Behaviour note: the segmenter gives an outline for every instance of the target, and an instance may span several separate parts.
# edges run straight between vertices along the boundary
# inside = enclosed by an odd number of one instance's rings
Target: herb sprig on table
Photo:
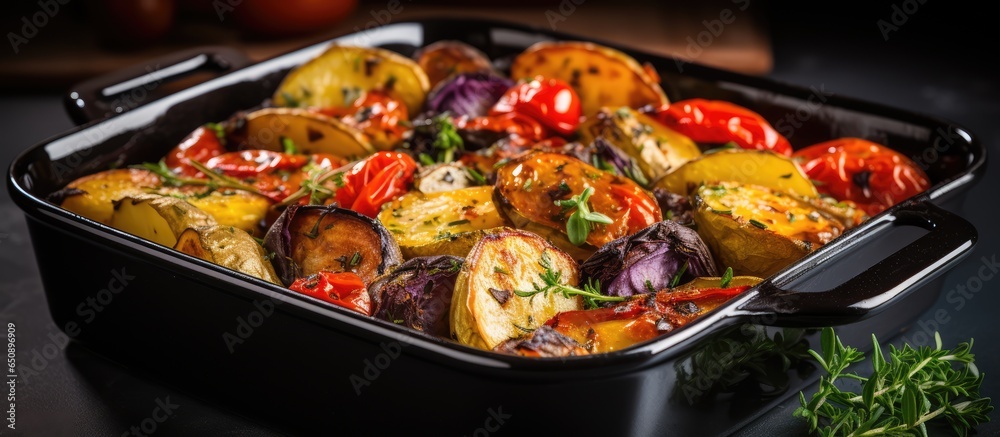
[[[962,343],[952,350],[943,350],[940,334],[935,334],[935,347],[913,347],[905,344],[900,350],[890,345],[888,360],[883,354],[876,338],[872,336],[874,347],[871,358],[873,372],[867,377],[845,371],[851,365],[865,360],[864,354],[854,347],[844,346],[831,328],[825,328],[821,335],[821,351],[808,351],[828,374],[820,378],[819,389],[808,401],[800,392],[801,407],[793,413],[808,422],[810,430],[824,436],[856,436],[927,435],[927,424],[948,424],[956,435],[964,436],[978,424],[989,421],[988,413],[993,410],[990,398],[980,396],[979,390],[984,377],[974,364],[974,356],[971,352],[972,342]],[[838,386],[837,381],[856,380],[862,387],[860,394],[848,391]]]

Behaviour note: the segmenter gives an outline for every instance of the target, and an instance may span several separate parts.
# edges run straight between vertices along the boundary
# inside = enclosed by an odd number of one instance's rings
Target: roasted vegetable
[[[573,134],[580,124],[581,114],[580,98],[571,86],[561,80],[539,76],[528,80],[523,80],[508,90],[491,109],[490,115],[499,115],[516,112],[532,118],[559,134],[566,136]]]
[[[199,127],[187,136],[164,157],[165,165],[176,173],[186,176],[195,176],[200,172],[190,165],[190,161],[194,160],[203,163],[214,157],[225,153],[224,141],[225,133],[224,127],[219,124],[212,123]]]
[[[379,91],[364,92],[347,107],[313,108],[315,112],[336,118],[346,124],[359,130],[370,143],[378,150],[389,150],[400,144],[409,130],[409,114],[405,105],[401,102]]]
[[[697,145],[690,139],[664,126],[654,119],[642,113],[626,107],[620,108],[603,108],[580,129],[581,140],[585,142],[595,141],[599,138],[603,138],[610,142],[636,161],[646,179],[652,181],[679,168],[687,162],[700,156],[701,152]]]
[[[691,226],[694,224],[693,215],[693,209],[688,196],[674,193],[661,188],[657,187],[653,189],[653,194],[663,214],[663,219],[673,221],[686,226]]]
[[[762,116],[744,107],[725,101],[700,99],[696,98],[673,103],[665,107],[656,108],[655,116],[660,122],[699,143],[707,145],[725,144],[731,142],[744,149],[769,151],[786,156],[791,156],[792,149],[788,140],[774,129]]]
[[[379,278],[368,287],[373,305],[372,315],[377,318],[399,324],[440,337],[449,337],[449,314],[453,292],[459,271],[464,263],[462,257],[446,256],[421,257],[410,259],[391,272]]]
[[[695,219],[699,233],[712,252],[720,269],[724,266],[732,267],[737,274],[766,277],[775,273],[808,253],[838,236],[844,231],[845,225],[808,203],[781,192],[758,186],[723,182],[718,184],[704,185],[695,190]]]
[[[281,285],[264,249],[247,233],[233,226],[217,225],[187,229],[179,235],[175,249],[181,252],[260,279],[276,284]]]
[[[499,344],[494,350],[503,353],[528,357],[560,357],[585,355],[590,353],[575,340],[563,334],[548,326],[541,326],[526,336],[519,338],[511,339]]]
[[[510,339],[523,336],[538,328],[544,321],[561,312],[583,309],[581,297],[568,297],[558,292],[539,293],[529,297],[518,296],[518,291],[531,290],[551,282],[575,286],[578,279],[577,265],[573,259],[537,235],[518,230],[509,229],[484,237],[474,246],[460,272],[457,280],[451,308],[450,329],[452,336],[462,344],[489,350]]]
[[[580,267],[582,279],[599,281],[606,295],[628,297],[636,294],[651,293],[678,284],[689,282],[695,278],[718,275],[714,259],[702,240],[695,231],[671,221],[661,221],[633,235],[619,238],[603,246]]]
[[[360,276],[366,284],[400,264],[402,260],[398,245],[386,229],[377,221],[350,210],[333,206],[304,206],[292,205],[286,209],[268,231],[264,239],[264,247],[275,254],[272,261],[279,278],[287,286],[297,279],[324,271],[333,272],[352,272]]]
[[[483,186],[428,194],[417,192],[411,192],[390,203],[378,216],[380,222],[386,226],[399,244],[405,257],[436,255],[452,255],[464,257],[486,230],[503,226],[504,222],[493,202],[493,187]]]
[[[590,116],[597,113],[601,107],[626,107],[637,108],[647,105],[661,106],[670,103],[659,85],[659,77],[651,67],[643,68],[636,60],[621,52],[607,47],[585,42],[562,41],[558,42],[540,42],[530,47],[515,58],[511,67],[511,77],[516,78],[532,78],[538,76],[563,80],[570,84],[580,96],[584,116]]]
[[[372,218],[376,217],[384,204],[406,193],[413,179],[413,175],[416,170],[416,164],[410,156],[403,153],[382,151],[375,154],[357,163],[344,173],[339,187],[335,193],[336,202],[343,207],[351,209]]]
[[[289,287],[289,289],[320,300],[355,311],[367,316],[371,315],[371,299],[367,291],[365,284],[359,276],[352,272],[336,272],[322,271],[315,274],[295,280]]]
[[[488,57],[479,50],[461,41],[449,40],[443,40],[428,45],[417,51],[414,55],[416,62],[427,75],[431,87],[435,86],[446,79],[457,74],[465,74],[479,72],[488,72],[492,70],[492,65]]]
[[[294,144],[298,152],[303,154],[326,153],[350,160],[364,157],[374,153],[375,149],[360,131],[332,117],[302,109],[282,108],[267,108],[250,113],[246,117],[244,129],[245,141],[244,148],[283,151],[286,139]]]
[[[497,171],[496,191],[495,195],[503,213],[519,228],[531,222],[562,231],[577,245],[574,235],[582,236],[589,245],[599,247],[619,237],[630,235],[662,219],[661,213],[655,201],[630,179],[609,174],[571,157],[553,153],[534,153],[507,163]],[[579,212],[591,212],[604,216],[606,220],[582,215],[588,224],[580,223],[574,215]],[[586,197],[587,211],[583,211],[579,204],[569,204]],[[582,196],[586,191],[590,191],[592,195]]]
[[[426,166],[420,169],[415,177],[414,186],[417,190],[425,194],[457,190],[471,187],[477,184],[478,181],[473,180],[469,169],[457,162]],[[484,178],[481,174],[479,178]]]
[[[707,154],[691,161],[680,168],[655,182],[655,186],[664,188],[672,192],[685,195],[702,183],[712,183],[720,181],[729,181],[757,185],[805,197],[817,197],[818,193],[814,185],[793,160],[772,152],[738,149],[729,149]]]
[[[65,209],[92,220],[109,225],[114,211],[113,203],[127,196],[143,194],[149,190],[160,186],[162,180],[155,174],[143,169],[113,169],[82,177],[68,184],[66,188],[53,194],[50,199]]]
[[[447,112],[455,116],[479,117],[487,115],[490,109],[497,101],[514,83],[509,79],[486,72],[458,74],[434,87],[428,97],[427,109],[433,113],[442,113]]]
[[[117,229],[162,245],[173,248],[184,231],[190,228],[196,229],[217,224],[211,216],[183,200],[177,198],[152,194],[138,194],[124,197],[114,203],[114,212],[110,220],[109,225]]]
[[[420,111],[430,86],[428,78],[424,71],[413,61],[398,54],[379,48],[334,45],[322,54],[290,72],[284,79],[273,96],[274,103],[279,106],[328,108],[349,106],[359,94],[372,90],[383,92],[405,104],[410,115]]]
[[[211,216],[220,226],[233,226],[252,235],[258,236],[263,235],[261,228],[272,202],[265,197],[245,191],[237,190],[209,190],[204,187],[185,186],[180,188],[164,187],[156,190],[156,194],[167,195],[181,198]]]
[[[637,296],[624,302],[609,307],[592,310],[562,312],[544,324],[580,343],[591,353],[602,353],[623,349],[644,341],[650,340],[681,327],[701,315],[711,310],[760,282],[760,278],[738,275],[727,280],[723,278],[700,278],[672,289],[663,289],[647,296]]]

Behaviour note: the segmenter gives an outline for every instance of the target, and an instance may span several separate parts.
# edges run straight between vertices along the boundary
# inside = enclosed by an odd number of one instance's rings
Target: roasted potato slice
[[[217,224],[211,216],[183,200],[178,198],[153,194],[138,194],[124,197],[114,203],[114,211],[109,224],[114,228],[165,246],[173,248],[177,243],[178,237],[189,228],[198,228]]]
[[[537,235],[520,230],[506,229],[504,231],[486,236],[477,243],[469,254],[458,276],[452,301],[450,325],[452,336],[462,344],[489,350],[510,339],[520,337],[538,328],[547,320],[562,311],[580,310],[584,307],[580,297],[565,297],[559,293],[536,294],[530,297],[519,297],[514,290],[533,290],[535,284],[542,283],[539,275],[546,272],[545,264],[554,272],[560,272],[560,283],[576,286],[578,279],[577,264],[572,258]]]
[[[672,192],[685,195],[702,183],[713,183],[719,181],[728,181],[761,186],[799,196],[812,198],[818,196],[816,188],[798,165],[793,160],[769,151],[764,151],[741,149],[730,149],[707,154],[691,161],[675,171],[655,182],[655,186],[664,188]]]
[[[486,230],[503,226],[505,222],[497,210],[493,202],[493,187],[481,186],[450,191],[430,193],[410,192],[393,201],[377,217],[392,233],[406,258],[418,256],[449,255],[464,257],[478,240],[484,235]]]
[[[142,194],[161,185],[161,178],[150,171],[139,169],[113,169],[82,177],[68,184],[66,188],[54,194],[52,198],[59,203],[61,207],[82,216],[108,225],[114,212],[113,202],[128,196]]]
[[[181,233],[174,248],[179,251],[236,271],[276,284],[281,285],[264,249],[247,233],[233,226],[217,225],[205,226],[207,227],[189,228]]]
[[[656,201],[630,179],[599,170],[575,158],[555,153],[538,152],[513,160],[497,170],[495,197],[502,213],[518,228],[523,228],[532,222],[565,233],[568,217],[573,212],[556,204],[556,201],[566,200],[580,194],[587,188],[593,188],[594,192],[588,202],[591,211],[606,215],[613,223],[594,225],[586,238],[586,243],[595,247],[599,247],[617,238],[632,234],[662,219],[661,213]]]
[[[580,96],[583,114],[588,117],[595,114],[603,107],[622,107],[638,108],[646,105],[661,106],[670,103],[659,84],[659,76],[650,68],[644,68],[633,58],[617,50],[587,42],[560,41],[556,42],[540,42],[530,47],[514,59],[511,69],[511,77],[517,79],[539,76],[564,80],[570,84]]]
[[[240,190],[219,190],[207,192],[205,187],[186,186],[177,188],[173,187],[162,187],[154,193],[158,194],[179,197],[213,217],[220,226],[233,226],[255,236],[263,235],[261,228],[272,202],[263,196]]]
[[[432,88],[440,82],[455,74],[493,70],[492,65],[488,57],[479,50],[461,41],[445,40],[433,43],[422,48],[413,55],[417,63],[427,75]]]
[[[360,131],[334,118],[302,109],[284,108],[267,108],[247,114],[245,127],[246,141],[246,148],[283,151],[282,138],[287,138],[294,142],[301,154],[327,153],[349,160],[357,159],[375,153],[375,149]]]
[[[279,106],[328,108],[349,106],[360,93],[372,90],[379,90],[404,103],[410,114],[419,114],[431,85],[426,74],[415,62],[394,52],[378,48],[333,45],[322,54],[290,72],[278,88],[273,97],[274,103]]]
[[[302,206],[292,205],[287,208],[269,230],[264,239],[264,247],[275,254],[273,264],[279,277],[286,286],[298,279],[323,271],[356,273],[366,284],[402,263],[399,246],[381,223],[354,211],[333,206]]]
[[[731,266],[737,274],[765,277],[773,274],[841,234],[845,228],[844,224],[806,202],[797,199],[785,193],[760,186],[724,182],[716,184],[700,186],[695,192],[694,200],[695,208],[694,217],[699,233],[714,255],[721,270]]]
[[[581,140],[587,143],[592,142],[595,137],[603,137],[635,160],[648,181],[652,181],[679,168],[691,160],[701,156],[701,151],[691,139],[661,124],[647,115],[626,107],[616,109],[602,108],[596,116],[592,117],[579,129]]]

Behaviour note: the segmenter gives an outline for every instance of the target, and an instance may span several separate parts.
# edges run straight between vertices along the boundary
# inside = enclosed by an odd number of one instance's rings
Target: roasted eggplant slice
[[[461,257],[446,256],[422,257],[410,259],[391,272],[379,278],[368,287],[372,303],[372,315],[377,318],[399,324],[440,337],[449,337],[449,311],[457,277],[464,261]]]
[[[292,205],[287,208],[269,230],[264,239],[264,247],[275,254],[273,264],[280,279],[287,287],[296,279],[323,271],[356,273],[366,284],[400,264],[402,257],[397,243],[381,223],[354,211],[334,206],[302,206]]]

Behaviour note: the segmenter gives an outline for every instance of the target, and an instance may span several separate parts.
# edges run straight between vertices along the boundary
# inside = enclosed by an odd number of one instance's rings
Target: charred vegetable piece
[[[524,337],[508,340],[498,345],[494,350],[503,353],[528,357],[560,357],[585,355],[590,353],[575,340],[563,334],[548,326],[542,326]]]
[[[760,278],[745,276],[732,278],[726,287],[722,287],[723,278],[700,278],[676,288],[660,290],[653,294],[636,296],[624,302],[608,307],[592,310],[562,312],[544,324],[577,341],[591,353],[602,353],[623,349],[644,341],[650,340],[679,328],[760,282]]]
[[[571,243],[578,246],[582,240],[596,248],[620,237],[630,235],[662,219],[661,213],[655,201],[632,180],[601,171],[572,157],[553,153],[534,153],[509,162],[497,171],[496,194],[501,210],[518,228],[533,223],[561,231],[569,237]],[[594,213],[605,217],[593,216],[584,213]],[[588,223],[580,223],[581,218]]]
[[[384,204],[406,193],[416,170],[416,164],[410,156],[402,152],[379,152],[356,164],[342,176],[342,185],[335,192],[335,199],[342,206],[374,218],[378,215]]]
[[[478,49],[460,41],[446,40],[433,43],[422,48],[414,54],[414,59],[426,74],[432,88],[453,75],[492,71],[492,65],[488,57]]]
[[[814,206],[784,193],[759,186],[723,182],[718,184],[701,186],[695,192],[695,220],[700,234],[716,258],[718,266],[730,266],[738,273],[764,277],[770,276],[808,253],[840,235],[846,229],[845,225]]]
[[[663,214],[663,219],[673,221],[686,226],[691,226],[694,224],[693,213],[693,209],[688,196],[677,194],[658,187],[653,189],[653,194]]]
[[[785,156],[791,156],[792,149],[788,140],[774,129],[762,116],[746,108],[726,101],[699,99],[691,99],[672,103],[666,107],[658,108],[655,116],[665,125],[702,144],[725,144],[731,142],[744,149],[759,150],[767,150]]]
[[[642,175],[650,182],[681,167],[686,163],[700,156],[701,152],[697,145],[690,139],[663,125],[651,117],[632,109],[624,107],[615,109],[611,108],[603,108],[580,129],[582,141],[595,141],[599,138],[604,138],[634,159],[642,171]],[[629,176],[635,179],[634,175]]]
[[[519,230],[505,229],[504,231],[485,236],[474,246],[460,272],[457,280],[451,308],[450,329],[453,338],[465,345],[490,350],[505,341],[523,336],[538,328],[544,321],[561,312],[583,309],[581,297],[564,295],[558,292],[539,293],[524,298],[517,292],[544,287],[550,282],[575,286],[578,279],[577,265],[573,259],[535,234]]]
[[[176,250],[233,270],[276,284],[281,285],[264,249],[247,233],[233,226],[213,225],[199,228],[190,228],[181,233],[175,246]]]
[[[304,206],[292,205],[287,208],[269,230],[264,239],[264,247],[275,254],[273,262],[276,271],[283,284],[289,285],[297,279],[324,271],[333,272],[352,272],[357,274],[366,284],[400,264],[402,260],[398,245],[387,230],[377,221],[350,210],[333,206]]]
[[[483,231],[503,226],[505,222],[495,207],[493,200],[494,187],[484,186],[427,194],[416,192],[411,192],[390,203],[378,216],[380,222],[386,226],[399,244],[405,257],[448,254],[464,257],[479,238],[486,234]]]
[[[245,191],[235,190],[210,190],[200,186],[186,186],[182,187],[163,187],[154,192],[158,194],[180,198],[213,217],[220,226],[233,226],[252,235],[258,236],[263,235],[262,224],[265,219],[272,202],[265,197]]]
[[[410,259],[388,274],[379,278],[368,287],[373,305],[372,315],[377,318],[402,325],[436,336],[445,338],[449,337],[449,314],[453,292],[459,271],[464,263],[462,257],[446,256],[422,257]]]
[[[736,149],[729,149],[707,154],[689,162],[675,171],[655,182],[655,186],[663,188],[675,193],[685,195],[702,183],[712,183],[720,181],[729,181],[757,185],[804,197],[817,197],[819,192],[802,170],[792,159],[767,151]]]
[[[376,151],[367,138],[357,129],[337,119],[318,113],[302,109],[280,108],[267,108],[248,114],[241,135],[245,135],[244,148],[284,151],[286,141],[291,141],[300,153],[308,154],[317,153],[326,153],[349,160],[365,157]]]
[[[113,169],[82,177],[73,181],[64,189],[53,194],[50,199],[65,209],[92,220],[109,225],[115,209],[113,203],[127,196],[140,195],[151,189],[159,187],[161,183],[160,177],[150,171],[139,169]]]
[[[661,106],[670,103],[659,84],[659,77],[651,67],[644,68],[636,60],[621,52],[610,48],[586,42],[561,41],[557,42],[541,42],[533,45],[516,57],[511,67],[511,77],[516,78],[532,78],[538,76],[562,80],[570,84],[580,96],[584,116],[590,116],[597,113],[601,107],[626,107],[637,108],[647,105]]]
[[[428,110],[434,113],[442,113],[447,112],[455,116],[479,117],[487,115],[490,109],[509,88],[515,84],[509,79],[486,72],[458,74],[445,81],[440,82],[431,92],[428,97]]]
[[[322,271],[307,277],[298,279],[290,285],[289,289],[362,314],[367,316],[371,314],[371,300],[364,283],[358,275],[350,272],[336,272]]]
[[[224,142],[225,134],[223,126],[212,123],[198,128],[181,141],[182,142],[169,152],[164,159],[166,165],[175,173],[187,176],[197,176],[200,172],[190,165],[191,159],[202,163],[225,152]]]
[[[718,275],[715,262],[707,247],[695,231],[671,221],[662,221],[644,229],[633,235],[617,239],[603,246],[581,266],[581,274],[585,281],[599,281],[606,295],[628,297],[638,294],[650,293],[667,288],[672,284],[685,283],[697,277]]]
[[[370,143],[378,150],[390,150],[401,142],[409,129],[409,114],[405,106],[400,102],[381,92],[376,91],[364,92],[348,107],[319,108],[316,112],[336,118],[346,124],[359,130]]]
[[[172,197],[163,196],[152,194],[142,194],[124,197],[114,203],[114,211],[109,224],[114,228],[165,246],[173,248],[177,244],[178,238],[188,228],[199,228],[217,224],[211,216],[183,200]]]
[[[420,111],[430,86],[429,80],[423,69],[411,60],[388,50],[376,48],[334,45],[322,54],[290,72],[284,79],[273,96],[275,105],[293,107],[314,107],[321,108],[349,106],[360,93],[372,90],[380,91],[404,103],[411,115]]]

